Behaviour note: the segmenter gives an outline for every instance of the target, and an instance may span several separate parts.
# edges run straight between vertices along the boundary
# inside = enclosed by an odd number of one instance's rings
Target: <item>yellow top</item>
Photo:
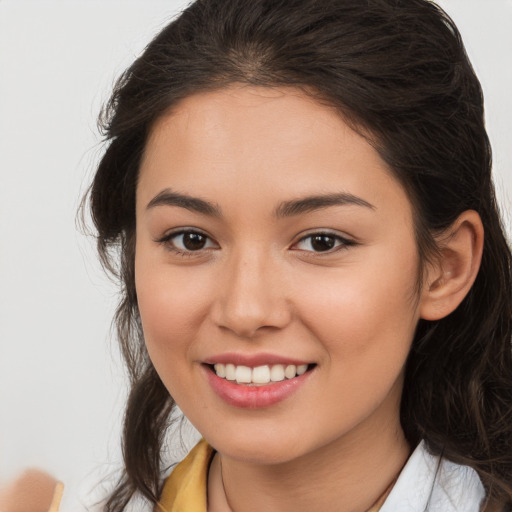
[[[209,466],[215,451],[203,438],[191,451],[183,461],[177,465],[169,477],[165,481],[160,501],[154,512],[207,512],[207,482]],[[378,512],[393,487],[394,481],[379,499],[367,512]]]
[[[213,449],[203,438],[190,452],[184,460],[176,466],[170,476],[165,481],[160,501],[156,508],[157,512],[207,512],[207,481],[209,465],[214,453]]]

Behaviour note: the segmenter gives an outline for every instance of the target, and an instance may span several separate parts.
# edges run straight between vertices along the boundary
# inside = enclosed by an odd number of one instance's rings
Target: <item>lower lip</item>
[[[248,408],[252,409],[269,407],[286,399],[301,387],[309,377],[313,370],[308,371],[301,375],[294,378],[268,384],[269,385],[250,386],[241,384],[237,384],[233,381],[218,377],[209,367],[204,366],[207,378],[212,388],[224,401],[233,406],[241,408]]]

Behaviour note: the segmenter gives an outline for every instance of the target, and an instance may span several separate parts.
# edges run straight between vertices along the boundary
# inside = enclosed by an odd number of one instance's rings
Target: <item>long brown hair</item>
[[[486,232],[482,264],[474,286],[456,312],[436,322],[420,320],[407,363],[401,411],[401,424],[411,444],[423,438],[432,452],[476,469],[488,494],[484,510],[503,510],[512,504],[512,434],[511,257],[498,212],[491,177],[491,149],[484,125],[482,92],[454,22],[437,6],[426,0],[198,0],[156,36],[143,53],[120,78],[101,118],[107,146],[98,168],[89,195],[92,215],[98,234],[98,250],[105,265],[121,280],[122,295],[115,319],[120,342],[132,384],[125,415],[123,439],[125,473],[105,506],[108,512],[121,511],[136,492],[156,503],[161,487],[161,450],[174,402],[157,375],[146,352],[140,323],[134,279],[135,199],[139,165],[149,131],[157,119],[179,101],[195,92],[220,88],[235,82],[271,87],[283,85],[299,87],[316,99],[337,108],[360,132],[366,134],[408,192],[414,207],[417,244],[424,263],[437,250],[433,235],[447,228],[464,210],[473,209],[480,214]]]

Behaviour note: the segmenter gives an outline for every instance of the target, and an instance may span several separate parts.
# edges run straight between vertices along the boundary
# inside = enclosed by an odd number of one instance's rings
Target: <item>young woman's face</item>
[[[136,256],[135,263],[137,297],[148,351],[160,377],[187,417],[215,448],[230,457],[257,462],[285,462],[335,443],[363,442],[388,428],[399,429],[399,407],[404,366],[419,317],[418,277],[419,259],[414,237],[412,207],[404,190],[366,139],[351,130],[334,110],[319,104],[295,89],[236,87],[192,95],[156,123],[149,139],[140,172],[137,194]]]

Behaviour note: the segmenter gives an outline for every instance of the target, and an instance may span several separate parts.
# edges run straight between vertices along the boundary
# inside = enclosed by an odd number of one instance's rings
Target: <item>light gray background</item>
[[[148,41],[186,2],[178,0],[58,1],[0,0],[0,481],[8,479],[23,467],[40,465],[66,482],[64,510],[82,510],[78,495],[90,495],[90,486],[119,462],[119,426],[124,397],[124,378],[114,342],[110,342],[109,327],[116,300],[116,287],[107,280],[96,261],[93,241],[76,230],[75,216],[79,201],[89,182],[101,150],[94,120],[116,77],[134,59]],[[439,3],[453,16],[460,29],[485,92],[488,128],[495,155],[495,178],[502,210],[511,211],[512,181],[512,29],[512,0],[445,0]],[[510,214],[505,220],[510,234]]]

